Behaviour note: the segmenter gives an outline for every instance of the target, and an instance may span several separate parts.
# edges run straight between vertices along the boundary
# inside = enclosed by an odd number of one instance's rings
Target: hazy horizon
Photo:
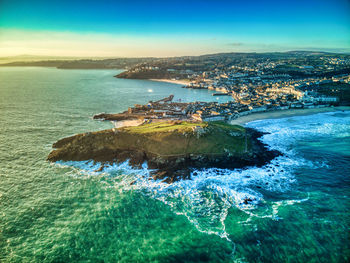
[[[25,54],[35,56],[100,57],[163,57],[186,56],[235,52],[282,52],[294,50],[322,51],[340,53],[350,53],[350,3],[346,0],[298,1],[282,2],[270,0],[263,3],[255,0],[248,3],[240,1],[179,1],[175,4],[159,1],[134,1],[130,3],[119,1],[63,1],[42,1],[36,0],[29,2],[18,0],[11,1],[1,0],[0,5],[0,57],[16,56]]]
[[[18,54],[20,55],[6,56],[0,56],[0,60],[13,59],[17,61],[21,61],[28,60],[28,61],[35,60],[72,60],[91,59],[100,60],[109,59],[144,58],[163,58],[184,57],[191,57],[191,55],[183,56],[168,56],[164,57],[148,56],[136,56],[132,57],[132,56],[128,57],[122,56],[112,56],[114,55],[104,57],[100,56],[58,56],[42,55]],[[317,50],[304,50],[299,50],[275,51],[256,52],[252,51],[232,52],[208,53],[197,55],[192,55],[193,56],[200,56],[211,55],[236,53],[238,54],[242,53],[251,54],[255,53],[258,54],[281,53],[296,52],[324,53],[335,54],[350,54],[350,52],[336,52]]]

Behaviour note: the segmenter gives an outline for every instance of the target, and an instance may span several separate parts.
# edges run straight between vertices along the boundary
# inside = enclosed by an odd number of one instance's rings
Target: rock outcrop
[[[135,127],[121,128],[81,134],[62,139],[53,144],[54,149],[48,156],[48,161],[56,161],[60,160],[67,161],[71,160],[75,161],[92,160],[103,163],[122,162],[129,160],[130,165],[137,167],[141,166],[144,162],[148,162],[148,167],[155,170],[153,179],[164,179],[170,183],[175,180],[188,178],[190,169],[211,167],[224,168],[241,168],[247,166],[259,166],[264,165],[280,153],[273,151],[269,151],[258,139],[262,134],[254,130],[219,122],[213,123],[164,122],[143,125]]]

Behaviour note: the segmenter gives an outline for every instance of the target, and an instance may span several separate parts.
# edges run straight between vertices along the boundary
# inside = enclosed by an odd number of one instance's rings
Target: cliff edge
[[[163,179],[170,183],[176,180],[188,178],[191,169],[212,167],[223,168],[240,168],[254,165],[259,166],[263,165],[278,155],[277,151],[270,151],[257,139],[262,135],[256,131],[239,126],[230,125],[223,122],[197,123],[174,121],[170,122],[152,123],[134,127],[127,127],[74,135],[60,140],[53,144],[54,149],[48,156],[48,161],[56,161],[60,160],[67,161],[71,160],[75,161],[92,160],[103,163],[123,162],[127,160],[134,167],[139,167],[146,161],[150,169],[155,169],[153,179]]]

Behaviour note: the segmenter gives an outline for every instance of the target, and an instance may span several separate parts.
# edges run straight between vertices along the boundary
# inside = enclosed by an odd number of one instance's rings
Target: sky
[[[0,56],[30,55],[51,56],[124,57],[160,57],[203,54],[225,52],[261,52],[303,50],[342,52],[350,53],[350,0],[237,0],[226,1],[220,0],[211,0],[135,1],[101,0],[97,1],[83,0],[0,0]]]

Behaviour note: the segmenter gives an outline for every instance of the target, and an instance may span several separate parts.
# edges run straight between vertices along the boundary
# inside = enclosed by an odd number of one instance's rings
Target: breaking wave
[[[247,224],[253,217],[266,218],[279,221],[278,210],[280,206],[292,205],[307,201],[309,197],[304,197],[297,200],[286,200],[266,201],[264,197],[267,193],[281,193],[292,190],[294,185],[297,181],[294,171],[302,166],[312,169],[328,165],[324,162],[311,161],[302,157],[294,148],[297,143],[304,140],[316,140],[320,137],[327,136],[349,136],[350,112],[334,112],[313,115],[256,121],[248,123],[247,126],[267,133],[260,138],[269,148],[281,151],[283,155],[275,158],[268,164],[262,167],[249,167],[245,169],[220,169],[214,168],[192,171],[190,180],[183,180],[169,184],[155,180],[150,180],[150,171],[145,163],[141,169],[134,169],[126,163],[105,166],[101,172],[93,172],[100,168],[100,164],[95,164],[91,162],[58,162],[58,164],[75,168],[72,173],[76,176],[84,175],[93,176],[105,176],[113,180],[112,186],[121,191],[138,190],[149,196],[170,206],[173,212],[179,215],[184,215],[199,231],[209,234],[214,234],[231,241],[232,237],[226,231],[225,221],[230,209],[237,209],[249,216],[242,224]]]

